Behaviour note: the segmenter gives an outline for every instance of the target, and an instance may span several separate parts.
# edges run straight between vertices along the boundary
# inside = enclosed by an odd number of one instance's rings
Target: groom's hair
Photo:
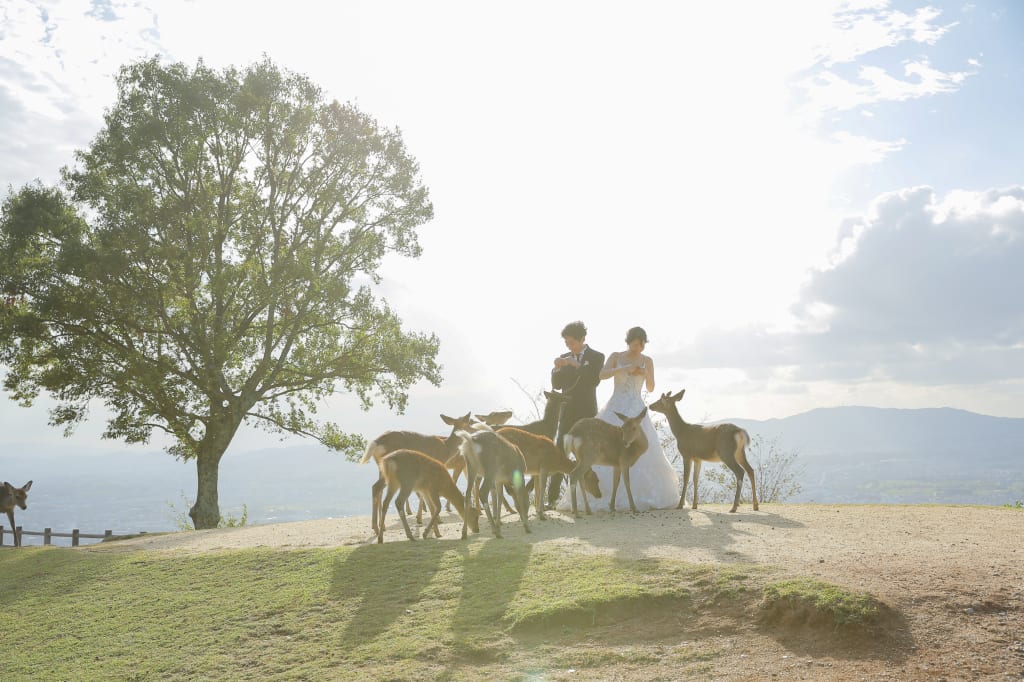
[[[588,330],[582,321],[573,321],[566,325],[561,332],[561,337],[570,337],[576,339],[585,339]]]

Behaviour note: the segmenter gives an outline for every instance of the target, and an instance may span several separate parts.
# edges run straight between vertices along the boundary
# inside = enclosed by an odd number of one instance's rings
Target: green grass
[[[768,584],[764,589],[762,606],[770,619],[776,619],[805,622],[811,624],[827,623],[837,628],[852,627],[868,627],[876,623],[881,611],[880,605],[870,594],[852,591],[827,582],[805,578],[798,578]]]
[[[541,653],[523,643],[525,637],[634,616],[655,608],[686,609],[693,600],[716,600],[743,593],[751,569],[537,552],[525,544],[493,542],[468,543],[437,541],[319,550],[248,550],[192,555],[118,551],[116,545],[85,549],[27,548],[0,552],[0,607],[6,619],[0,643],[5,680],[68,679],[180,680],[193,679],[459,679],[479,676],[481,665],[544,671],[549,666],[595,667],[646,662],[652,654],[622,643]],[[705,651],[679,660],[703,661],[713,654]]]

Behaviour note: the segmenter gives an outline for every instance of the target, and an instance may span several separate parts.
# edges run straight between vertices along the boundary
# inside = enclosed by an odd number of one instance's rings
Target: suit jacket
[[[553,369],[551,376],[552,387],[563,392],[568,398],[560,417],[557,442],[561,443],[562,436],[580,419],[595,416],[597,412],[596,388],[600,382],[599,374],[605,362],[605,355],[587,346],[584,350],[579,368],[568,366]],[[572,353],[565,353],[559,357],[570,358]]]

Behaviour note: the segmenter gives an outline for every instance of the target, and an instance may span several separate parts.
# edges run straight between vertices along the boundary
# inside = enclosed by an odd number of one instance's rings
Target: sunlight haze
[[[955,407],[992,415],[1024,417],[1024,307],[1020,302],[1024,198],[1020,171],[1021,13],[1014,3],[825,2],[619,3],[209,2],[7,0],[0,13],[0,180],[6,190],[38,178],[50,184],[100,130],[121,64],[154,55],[189,65],[242,66],[266,55],[280,66],[307,75],[331,98],[353,102],[385,126],[399,128],[431,194],[436,218],[420,229],[421,259],[387,258],[378,290],[411,329],[439,334],[445,383],[415,387],[405,416],[358,410],[353,399],[339,395],[323,405],[324,415],[371,438],[389,427],[441,433],[439,415],[511,408],[521,419],[534,419],[533,406],[515,382],[535,393],[547,387],[552,359],[564,350],[559,332],[572,319],[587,323],[590,345],[607,354],[624,348],[625,330],[638,324],[648,331],[660,391],[687,389],[681,409],[686,419],[774,418],[824,406]],[[8,443],[55,442],[61,433],[45,427],[45,401],[28,411],[0,401],[0,423]],[[102,425],[99,409],[73,439],[94,448]],[[267,446],[268,436],[246,430],[232,449]]]

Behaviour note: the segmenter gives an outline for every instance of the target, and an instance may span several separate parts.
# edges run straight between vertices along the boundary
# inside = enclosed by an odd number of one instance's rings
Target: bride
[[[611,353],[599,375],[601,380],[614,377],[614,390],[606,405],[595,416],[617,426],[623,422],[614,414],[618,412],[631,417],[640,413],[645,407],[641,392],[644,387],[650,393],[654,388],[654,366],[651,357],[642,354],[648,340],[644,328],[634,327],[627,332],[625,351]],[[673,508],[677,505],[679,497],[678,475],[662,451],[659,437],[648,414],[641,423],[649,444],[647,449],[630,469],[630,483],[635,504],[639,510]],[[613,468],[605,466],[595,466],[594,471],[598,476],[603,498],[610,499],[612,490]],[[566,493],[558,507],[569,506]],[[620,485],[624,494],[624,480]]]

